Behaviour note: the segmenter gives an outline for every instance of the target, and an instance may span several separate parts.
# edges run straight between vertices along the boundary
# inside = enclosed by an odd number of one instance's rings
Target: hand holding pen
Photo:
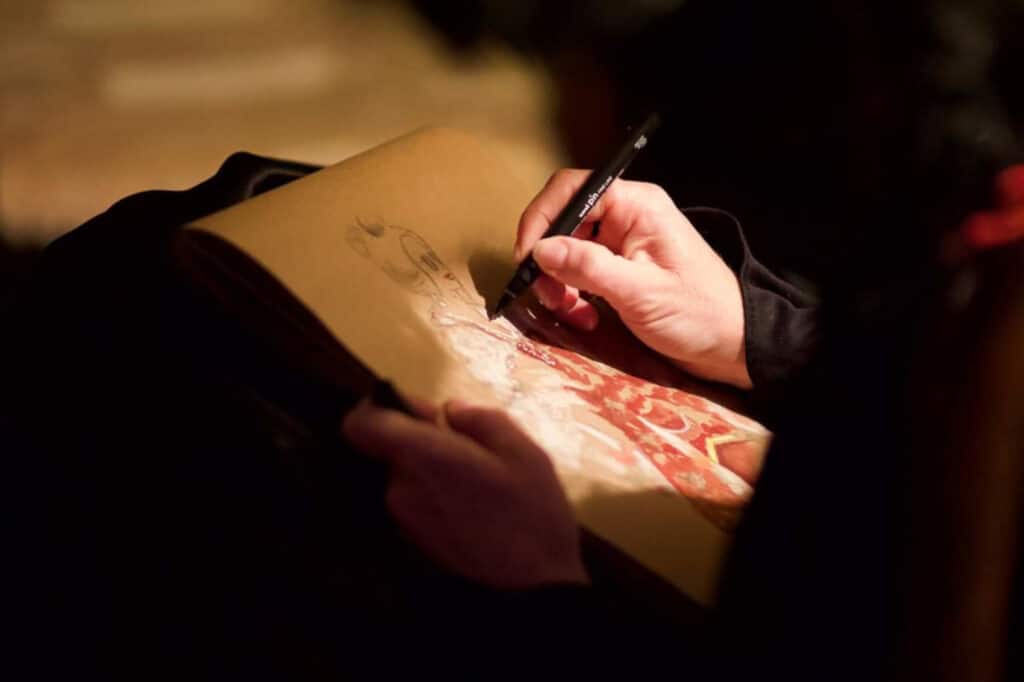
[[[579,295],[581,290],[603,297],[638,339],[682,368],[698,376],[747,388],[752,385],[746,366],[743,303],[737,276],[704,240],[663,189],[653,184],[618,179],[611,183],[570,236],[546,237],[553,220],[592,175],[586,170],[558,170],[522,213],[515,248],[517,259],[530,254],[542,273],[531,285],[539,300],[564,322],[587,331],[598,325],[598,309]],[[596,222],[600,221],[600,231],[590,240]]]
[[[651,114],[643,124],[631,132],[627,139],[602,166],[588,173],[579,186],[575,187],[572,195],[559,208],[557,216],[547,224],[543,237],[549,237],[572,234],[585,220],[598,201],[616,179],[620,177],[641,149],[647,145],[650,136],[660,125],[661,120],[659,114]],[[502,310],[531,285],[542,273],[530,254],[523,256],[517,252],[518,267],[505,289],[491,317],[493,319],[501,314]]]

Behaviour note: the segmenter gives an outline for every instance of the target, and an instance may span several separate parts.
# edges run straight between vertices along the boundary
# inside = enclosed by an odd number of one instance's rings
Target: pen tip
[[[499,317],[508,304],[512,302],[513,298],[506,293],[502,295],[493,311],[488,313],[488,318],[492,321]]]

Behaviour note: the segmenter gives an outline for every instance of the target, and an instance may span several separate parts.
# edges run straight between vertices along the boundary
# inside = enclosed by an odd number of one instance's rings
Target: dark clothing
[[[810,291],[801,289],[766,268],[752,253],[739,222],[728,212],[711,208],[688,208],[683,211],[704,238],[722,257],[739,278],[743,301],[747,368],[753,383],[755,397],[762,410],[768,410],[784,398],[785,391],[796,373],[807,364],[817,341],[817,301]]]

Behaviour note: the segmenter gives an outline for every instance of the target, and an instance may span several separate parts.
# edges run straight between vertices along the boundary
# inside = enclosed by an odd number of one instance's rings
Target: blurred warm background
[[[560,149],[550,125],[550,87],[540,67],[496,44],[458,54],[406,4],[388,1],[328,0],[47,0],[0,3],[0,237],[12,252],[44,244],[128,194],[150,188],[185,188],[211,175],[226,156],[238,150],[322,164],[331,163],[426,123],[458,125],[495,138],[512,149],[525,174],[544,173],[560,162]]]
[[[988,201],[994,172],[1024,157],[1024,98],[1020,86],[1024,0],[797,1],[782,6],[750,0],[0,0],[0,293],[24,274],[37,249],[126,195],[145,189],[189,187],[213,173],[224,158],[237,150],[319,164],[331,163],[422,125],[443,124],[468,128],[507,148],[521,176],[538,182],[558,165],[592,166],[622,135],[626,126],[656,109],[665,114],[666,124],[628,173],[664,185],[679,204],[723,207],[738,215],[755,253],[777,271],[815,282],[831,278],[851,261],[851,249],[898,264]]]

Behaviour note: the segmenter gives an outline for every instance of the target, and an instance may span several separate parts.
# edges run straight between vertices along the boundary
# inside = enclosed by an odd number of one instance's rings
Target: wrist
[[[720,294],[708,303],[709,314],[705,324],[705,332],[711,337],[700,351],[670,359],[674,364],[689,373],[711,380],[729,384],[744,389],[749,389],[754,386],[746,363],[745,320],[744,304],[739,282],[736,276],[720,259],[720,286],[716,289]]]
[[[693,361],[671,359],[672,363],[676,366],[690,374],[717,382],[724,383],[746,390],[753,388],[753,383],[748,371],[745,361],[728,362],[711,360],[691,360]]]

